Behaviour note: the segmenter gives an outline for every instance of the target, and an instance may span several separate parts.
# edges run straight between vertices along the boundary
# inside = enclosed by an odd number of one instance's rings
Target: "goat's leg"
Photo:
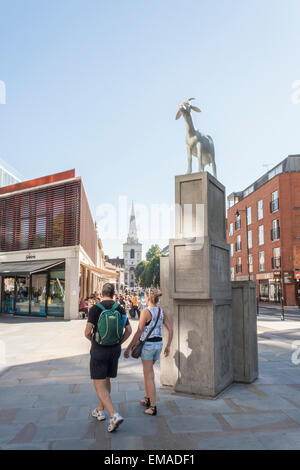
[[[187,145],[188,164],[188,167],[187,174],[191,174],[192,172],[192,153],[191,149],[189,145]]]
[[[203,171],[202,158],[202,151],[201,144],[199,141],[197,144],[197,149],[198,165],[198,171],[201,172]]]

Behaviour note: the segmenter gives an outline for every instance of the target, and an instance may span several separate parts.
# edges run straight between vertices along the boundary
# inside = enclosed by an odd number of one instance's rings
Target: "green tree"
[[[159,246],[160,245],[155,244],[154,246],[153,244],[147,252],[146,255],[146,259],[147,261],[151,261],[152,259],[160,254],[161,250]]]
[[[138,285],[142,287],[145,287],[141,285],[141,282],[142,276],[144,272],[148,262],[143,260],[137,265],[135,271],[135,275],[137,282]]]
[[[156,287],[160,285],[160,261],[161,255],[156,255],[158,256],[153,257],[149,263],[147,267],[148,273],[147,279],[150,287]]]
[[[146,257],[146,261],[141,261],[137,266],[135,270],[135,274],[137,281],[138,285],[143,288],[155,287],[160,285],[160,259],[161,257],[160,252],[161,252],[160,248],[157,244],[152,246],[147,252]]]

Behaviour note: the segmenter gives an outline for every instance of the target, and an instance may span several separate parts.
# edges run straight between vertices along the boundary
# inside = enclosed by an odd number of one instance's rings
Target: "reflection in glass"
[[[32,277],[31,312],[32,314],[37,315],[46,316],[46,290],[47,274],[33,274]]]
[[[15,287],[15,279],[13,278],[8,278],[8,277],[3,279],[3,283],[2,298],[1,312],[4,313],[13,314],[14,312]]]
[[[53,316],[64,316],[65,289],[65,270],[59,270],[54,268],[50,272],[50,295],[48,299],[48,315]]]
[[[19,314],[29,314],[29,277],[17,277],[16,280],[16,313]]]

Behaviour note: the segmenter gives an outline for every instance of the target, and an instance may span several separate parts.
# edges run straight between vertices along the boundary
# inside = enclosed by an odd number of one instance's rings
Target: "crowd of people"
[[[140,313],[145,304],[144,299],[145,295],[144,291],[140,290],[138,292],[134,290],[124,289],[125,290],[119,293],[115,293],[114,300],[120,304],[125,310],[127,315],[128,315],[132,318],[140,318]],[[80,301],[79,306],[79,314],[82,319],[88,318],[88,314],[90,309],[95,305],[103,301],[103,295],[95,291],[92,295]]]

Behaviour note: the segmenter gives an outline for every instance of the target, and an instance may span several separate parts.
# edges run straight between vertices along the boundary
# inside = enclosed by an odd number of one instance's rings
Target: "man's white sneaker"
[[[96,408],[92,411],[91,415],[97,419],[97,420],[102,421],[106,419],[106,417],[103,411],[101,411]]]
[[[110,422],[108,428],[108,432],[112,432],[115,431],[124,420],[124,418],[117,413],[115,413],[115,414],[111,419],[110,417]]]

